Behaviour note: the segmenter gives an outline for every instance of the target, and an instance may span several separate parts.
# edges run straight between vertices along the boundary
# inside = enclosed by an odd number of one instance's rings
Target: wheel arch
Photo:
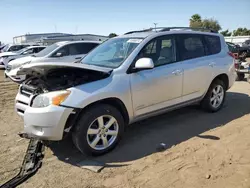
[[[225,85],[227,91],[229,88],[229,78],[227,74],[223,73],[224,74],[220,74],[215,77],[212,81],[210,85],[216,80],[220,80],[223,81],[223,82]]]
[[[90,108],[96,105],[103,104],[107,104],[112,106],[116,108],[122,115],[124,119],[125,123],[126,126],[129,122],[130,121],[129,114],[125,105],[119,98],[113,97],[109,97],[111,98],[105,98],[94,102],[89,104],[83,108],[80,109],[79,114],[79,115],[83,113],[89,109]]]

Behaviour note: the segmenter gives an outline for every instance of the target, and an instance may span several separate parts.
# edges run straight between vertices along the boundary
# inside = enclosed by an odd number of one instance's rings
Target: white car
[[[44,49],[45,48],[47,47],[45,46],[31,46],[27,47],[15,52],[6,52],[0,53],[0,67],[3,68],[5,67],[6,68],[9,62],[18,58],[24,57],[32,54],[37,53]]]
[[[6,44],[2,50],[1,48],[1,52],[7,52],[18,51],[29,46],[32,46],[29,44]]]
[[[16,75],[17,72],[22,65],[30,63],[45,62],[55,63],[58,62],[68,62],[72,63],[77,61],[79,60],[90,51],[102,42],[96,41],[65,41],[63,42],[59,42],[51,45],[45,48],[45,49],[34,55],[21,58],[14,60],[9,63],[6,68],[5,75],[9,77],[12,81],[19,83],[26,79],[26,75]]]
[[[18,74],[31,76],[21,84],[16,99],[16,111],[24,119],[24,131],[22,135],[27,138],[37,138],[43,140],[62,140],[66,134],[71,133],[74,144],[82,152],[87,154],[98,155],[104,154],[115,147],[123,135],[125,126],[137,121],[185,106],[198,103],[206,110],[210,112],[218,112],[222,107],[226,97],[226,92],[233,84],[235,80],[235,71],[233,58],[226,45],[224,37],[220,34],[212,32],[203,32],[190,30],[170,30],[173,28],[155,28],[148,31],[135,31],[108,40],[96,48],[84,57],[80,63],[37,63],[24,65]]]

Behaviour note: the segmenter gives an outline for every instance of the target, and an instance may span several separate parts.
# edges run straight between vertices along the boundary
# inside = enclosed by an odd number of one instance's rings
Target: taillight
[[[235,58],[235,56],[232,52],[228,52],[228,56],[229,55],[234,58]]]

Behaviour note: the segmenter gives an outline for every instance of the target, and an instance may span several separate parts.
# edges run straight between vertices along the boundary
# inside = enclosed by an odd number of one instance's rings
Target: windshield
[[[120,66],[126,59],[130,54],[139,44],[143,39],[139,38],[112,38],[114,39],[110,39],[99,46],[92,51],[82,59],[81,63],[86,64],[99,66],[112,68],[116,68]]]
[[[37,57],[43,57],[47,55],[53,51],[57,48],[59,47],[59,45],[55,43],[56,44],[53,44],[40,51],[40,52],[32,56]]]

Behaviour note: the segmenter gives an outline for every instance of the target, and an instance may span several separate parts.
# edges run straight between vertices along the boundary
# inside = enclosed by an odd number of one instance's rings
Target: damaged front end
[[[23,117],[24,121],[24,129],[23,136],[27,138],[38,138],[44,140],[61,140],[66,133],[70,132],[72,126],[75,122],[79,113],[82,110],[72,106],[67,106],[61,105],[63,96],[70,95],[70,91],[67,89],[80,85],[104,79],[110,76],[112,70],[93,66],[74,64],[59,64],[40,63],[38,64],[33,64],[23,67],[19,72],[19,74],[26,74],[28,78],[20,86],[20,88],[16,98],[16,110],[19,115]],[[50,102],[52,97],[54,100],[55,93],[57,96],[57,100]],[[40,104],[47,102],[47,105]]]
[[[31,64],[27,66],[22,67],[17,73],[17,75],[26,75],[26,79],[22,85],[30,90],[35,94],[39,94],[47,92],[56,91],[65,89],[79,85],[103,79],[108,77],[112,71],[112,69],[92,66],[82,64],[62,63],[37,63],[35,64]]]

